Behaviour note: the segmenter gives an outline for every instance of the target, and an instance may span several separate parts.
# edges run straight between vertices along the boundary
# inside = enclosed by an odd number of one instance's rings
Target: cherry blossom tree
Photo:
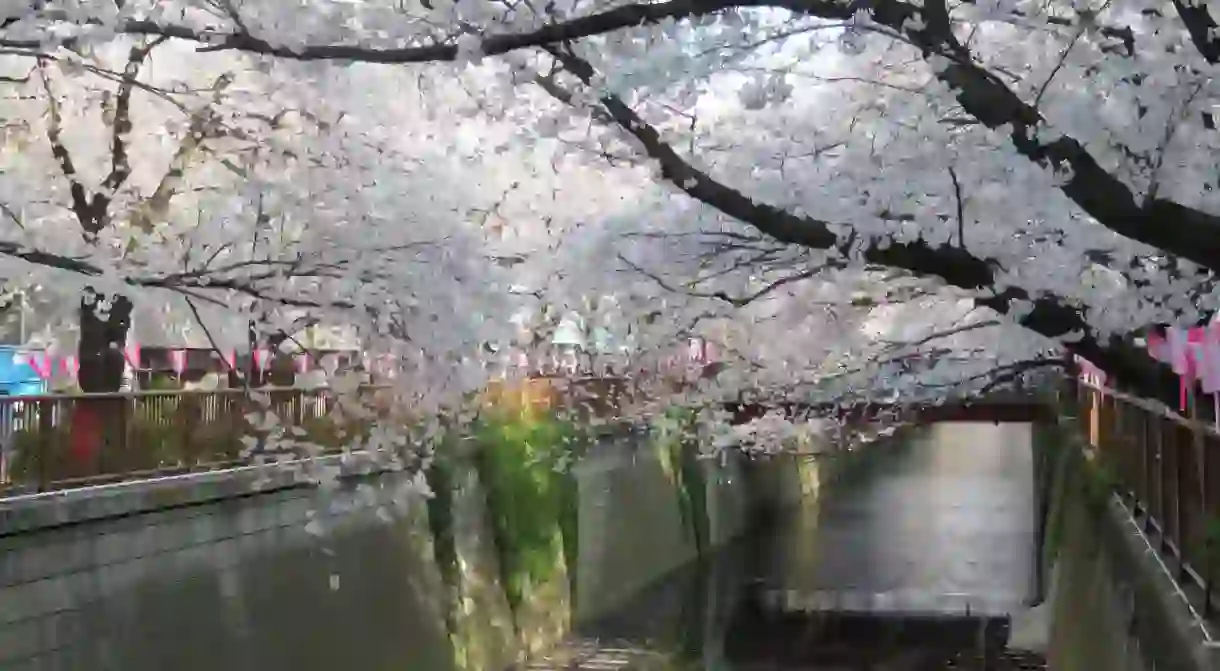
[[[729,235],[759,234],[791,256],[792,284],[831,267],[880,266],[938,280],[981,307],[1066,346],[1153,394],[1169,389],[1169,374],[1135,346],[1128,334],[1156,321],[1192,320],[1213,307],[1212,273],[1220,268],[1220,221],[1215,213],[1215,87],[1209,75],[1220,51],[1206,6],[1112,0],[1087,6],[1058,3],[783,0],[767,3],[690,0],[651,3],[403,2],[134,1],[119,2],[15,2],[0,36],[0,46],[41,62],[73,49],[143,49],[160,42],[196,51],[191,60],[226,56],[257,70],[299,63],[298,76],[343,81],[355,62],[395,66],[422,81],[419,107],[446,109],[452,120],[492,122],[520,129],[488,145],[494,152],[552,153],[558,171],[598,169],[637,205],[653,229],[699,244]],[[611,230],[621,268],[651,269]],[[91,195],[71,207],[84,230],[99,226]],[[57,264],[36,246],[13,250],[34,263]],[[1092,279],[1100,271],[1124,289],[1122,302]],[[583,223],[594,230],[630,214],[620,210]],[[233,112],[266,109],[267,100],[247,95]],[[721,253],[701,267],[741,263],[740,255]],[[778,282],[783,263],[762,269]],[[241,212],[259,211],[247,196]]]
[[[0,156],[6,174],[0,189],[4,215],[3,274],[12,284],[37,284],[61,296],[81,295],[77,321],[81,387],[86,391],[117,390],[132,316],[142,305],[166,332],[192,326],[226,349],[240,343],[253,323],[259,340],[275,345],[317,322],[355,327],[369,349],[397,352],[408,347],[416,364],[464,348],[500,321],[503,303],[481,239],[466,212],[479,204],[478,189],[457,196],[447,185],[471,176],[458,160],[415,153],[420,147],[370,137],[354,106],[338,111],[326,105],[313,82],[287,70],[265,72],[224,54],[181,62],[183,48],[159,38],[137,38],[102,44],[91,50],[21,53],[2,57],[13,74],[4,91],[6,150]]]

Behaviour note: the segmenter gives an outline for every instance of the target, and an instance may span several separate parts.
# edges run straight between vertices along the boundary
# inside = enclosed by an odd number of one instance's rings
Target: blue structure
[[[0,345],[0,396],[35,395],[45,393],[46,389],[46,382],[41,378],[30,364],[28,358],[32,354],[41,353],[40,350],[17,346],[6,346]]]

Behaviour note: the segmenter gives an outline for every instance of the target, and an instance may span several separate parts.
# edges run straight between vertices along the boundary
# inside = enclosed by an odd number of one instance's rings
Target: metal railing
[[[1202,590],[1205,615],[1213,612],[1213,585],[1220,566],[1220,449],[1220,432],[1211,424],[1189,419],[1157,403],[1076,379],[1073,399],[1080,431],[1094,451],[1103,475],[1128,505],[1148,536],[1169,560],[1181,585],[1194,584]]]
[[[127,392],[123,393],[0,397],[0,496],[17,493],[38,492],[199,470],[210,470],[250,462],[244,437],[261,434],[249,419],[261,420],[273,412],[278,426],[301,427],[297,437],[327,447],[342,447],[333,414],[340,397],[331,389],[265,388],[250,392],[243,389]],[[362,402],[383,388],[369,386],[357,391]],[[350,421],[344,429],[350,434],[353,428]]]
[[[258,426],[267,411],[274,414],[279,427],[293,427],[293,440],[322,448],[323,453],[351,446],[372,423],[369,417],[353,418],[351,412],[334,413],[340,397],[330,388],[264,388],[211,390],[153,391],[123,393],[0,397],[0,497],[243,465],[253,462],[249,438],[268,434]],[[538,379],[492,384],[483,395],[484,403],[521,414],[565,408],[576,421],[616,415],[631,394],[631,386],[624,378]],[[410,409],[388,386],[370,385],[359,388],[357,405],[366,410],[371,407],[380,418],[396,417],[407,423]],[[272,448],[258,451],[265,456],[283,454]]]

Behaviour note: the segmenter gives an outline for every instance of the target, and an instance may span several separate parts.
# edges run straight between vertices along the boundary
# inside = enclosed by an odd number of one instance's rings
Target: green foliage
[[[428,484],[434,495],[427,500],[428,520],[433,543],[434,556],[443,583],[450,597],[449,607],[445,609],[445,617],[448,630],[452,632],[455,628],[455,609],[460,604],[461,575],[455,535],[453,510],[454,490],[456,483],[453,472],[454,465],[450,459],[434,459],[427,475]]]
[[[1064,489],[1071,478],[1076,475],[1073,471],[1084,467],[1084,458],[1080,449],[1067,443],[1065,432],[1071,429],[1058,424],[1034,424],[1034,448],[1036,452],[1036,481],[1043,487],[1039,495],[1045,508],[1041,510],[1042,540],[1042,560],[1044,565],[1049,567],[1058,554],[1062,541],[1066,522]]]
[[[683,408],[669,408],[665,414],[656,441],[663,469],[670,475],[674,482],[678,505],[684,527],[692,532],[697,553],[702,556],[709,546],[710,527],[707,510],[706,482],[697,444],[693,438],[694,411]]]
[[[502,582],[510,605],[516,613],[530,594],[530,587],[554,579],[563,568],[565,558],[574,561],[576,546],[574,484],[565,482],[570,478],[566,466],[580,449],[581,432],[571,425],[549,417],[514,417],[500,415],[487,418],[474,427],[473,438],[476,443],[474,462],[486,492],[494,540],[498,551]],[[563,528],[568,526],[570,538],[564,539]]]
[[[1095,512],[1099,511],[1106,506],[1111,496],[1116,489],[1119,481],[1112,468],[1102,460],[1097,460],[1084,464],[1083,475],[1081,484],[1084,503]]]
[[[156,373],[151,376],[146,386],[146,390],[151,391],[176,391],[181,389],[182,385],[177,376],[165,373]]]
[[[175,422],[175,414],[167,417],[137,417],[111,423],[102,430],[110,435],[106,445],[90,454],[92,463],[81,463],[79,455],[74,454],[70,420],[61,422],[49,430],[27,427],[14,432],[11,442],[16,454],[13,472],[17,482],[50,482],[88,476],[127,473],[179,467],[190,467],[201,463],[233,461],[240,456],[241,446],[230,428],[212,423],[192,426]]]

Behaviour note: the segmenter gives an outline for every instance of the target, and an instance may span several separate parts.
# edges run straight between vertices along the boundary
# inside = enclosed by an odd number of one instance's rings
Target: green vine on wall
[[[705,478],[694,427],[696,416],[693,410],[682,408],[671,408],[665,413],[662,424],[658,429],[657,444],[664,469],[673,477],[679,510],[684,527],[692,534],[697,554],[703,557],[710,546],[710,523],[708,512]]]
[[[514,613],[519,613],[533,586],[553,579],[562,568],[562,562],[575,551],[574,538],[564,541],[563,527],[571,527],[569,534],[575,536],[573,511],[564,511],[572,506],[574,496],[565,480],[571,477],[565,465],[571,458],[571,445],[577,432],[555,418],[493,416],[483,419],[475,429],[474,463],[485,490],[494,543],[497,550],[502,582],[508,602]]]

